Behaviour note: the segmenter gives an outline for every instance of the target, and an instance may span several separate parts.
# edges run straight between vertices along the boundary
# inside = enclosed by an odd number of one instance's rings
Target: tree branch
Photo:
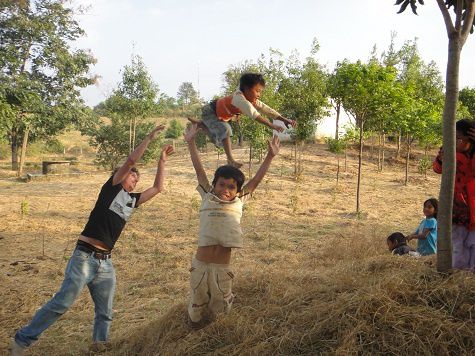
[[[447,31],[447,33],[449,37],[455,32],[456,32],[454,27],[448,10],[445,5],[444,0],[437,0],[437,3],[443,16]]]
[[[460,31],[462,20],[462,16],[464,0],[457,0],[456,11],[455,25],[455,29],[457,32],[461,32]]]
[[[462,28],[461,35],[461,37],[462,47],[465,42],[469,34],[472,27],[472,22],[474,21],[475,11],[475,0],[465,0],[466,2],[466,8],[465,17]]]

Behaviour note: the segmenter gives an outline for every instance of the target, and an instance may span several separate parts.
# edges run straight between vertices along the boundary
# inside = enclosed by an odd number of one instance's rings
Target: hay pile
[[[114,345],[114,354],[170,355],[199,354],[315,354],[319,353],[352,354],[451,354],[458,355],[475,353],[475,279],[472,273],[457,272],[450,276],[441,276],[435,271],[434,259],[391,256],[367,257],[358,263],[338,263],[332,268],[320,270],[309,269],[309,260],[295,264],[279,263],[279,267],[273,266],[257,270],[242,269],[235,290],[237,297],[232,313],[220,317],[217,321],[198,331],[192,331],[186,324],[186,302],[179,303],[163,317],[125,334]]]

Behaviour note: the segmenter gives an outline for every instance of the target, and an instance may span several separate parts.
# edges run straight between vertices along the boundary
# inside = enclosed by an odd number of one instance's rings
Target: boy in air
[[[171,145],[164,147],[161,152],[153,186],[140,193],[132,193],[140,177],[135,165],[141,158],[150,142],[155,139],[164,126],[160,125],[153,130],[129,156],[125,163],[112,175],[102,187],[95,205],[90,214],[88,222],[78,239],[76,247],[67,265],[63,282],[60,289],[52,298],[37,311],[29,324],[17,331],[11,345],[11,355],[23,355],[24,350],[36,342],[41,334],[66,312],[87,285],[95,307],[92,351],[98,351],[105,348],[113,315],[113,300],[116,282],[115,272],[111,257],[111,252],[133,210],[152,198],[163,190],[165,164],[169,155],[173,153],[173,149]]]
[[[204,130],[216,146],[223,147],[227,157],[228,164],[238,168],[242,167],[242,163],[237,162],[233,157],[231,143],[232,129],[228,122],[234,118],[238,120],[239,115],[243,114],[272,129],[281,132],[285,131],[283,127],[275,124],[262,116],[261,113],[268,116],[273,119],[282,121],[287,127],[291,126],[295,128],[296,122],[284,117],[276,111],[259,100],[261,94],[265,87],[265,80],[261,74],[253,73],[246,73],[241,76],[239,87],[233,94],[213,101],[202,108],[202,121],[189,118],[191,122],[198,124],[200,128]]]
[[[199,127],[195,124],[185,132],[185,140],[188,144],[189,150],[198,181],[197,189],[202,198],[200,210],[200,227],[198,241],[198,248],[192,262],[190,279],[191,293],[188,312],[192,327],[201,327],[205,312],[209,312],[212,317],[220,312],[228,312],[232,306],[233,298],[232,287],[234,275],[230,267],[231,253],[232,248],[243,248],[243,238],[240,224],[241,220],[243,205],[250,197],[267,172],[273,159],[279,153],[280,143],[278,137],[274,136],[268,144],[268,152],[265,159],[253,178],[244,186],[245,176],[238,168],[231,165],[220,166],[216,171],[211,186],[200,160],[195,140]]]

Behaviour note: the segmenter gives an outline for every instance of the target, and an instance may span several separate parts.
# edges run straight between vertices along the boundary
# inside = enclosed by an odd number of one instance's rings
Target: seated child
[[[437,222],[438,200],[434,198],[430,198],[424,202],[423,207],[423,211],[425,218],[421,222],[418,228],[415,233],[406,237],[408,242],[413,239],[418,239],[417,252],[424,256],[437,253]]]
[[[398,255],[402,255],[409,254],[413,256],[418,256],[419,254],[411,247],[407,245],[407,240],[405,236],[400,232],[397,232],[393,233],[387,237],[387,242],[388,248],[392,253],[393,254]]]
[[[213,318],[218,312],[228,312],[232,305],[234,296],[232,290],[234,275],[230,267],[231,249],[243,247],[242,231],[240,226],[243,206],[265,175],[273,159],[279,152],[280,143],[277,135],[270,141],[267,155],[255,176],[244,186],[245,175],[237,168],[230,165],[221,166],[216,171],[211,185],[210,185],[200,159],[196,145],[195,138],[199,127],[195,124],[185,132],[185,139],[188,143],[189,150],[198,181],[197,189],[202,199],[200,210],[200,225],[197,250],[192,262],[190,279],[191,293],[188,312],[192,327],[196,328],[202,326],[204,318],[208,313]]]
[[[228,164],[240,168],[243,164],[236,162],[232,154],[231,142],[232,130],[229,122],[234,116],[236,120],[241,113],[274,130],[283,132],[284,128],[275,124],[261,116],[261,113],[266,115],[273,119],[282,121],[287,127],[296,125],[295,121],[286,118],[259,100],[261,93],[265,87],[265,80],[261,74],[253,73],[246,73],[241,76],[239,88],[233,94],[213,101],[202,108],[202,121],[189,118],[192,123],[198,124],[200,128],[204,130],[216,146],[223,147],[227,157]]]

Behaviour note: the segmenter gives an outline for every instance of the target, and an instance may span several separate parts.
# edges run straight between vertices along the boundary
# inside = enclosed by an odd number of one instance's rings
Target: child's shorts
[[[229,123],[219,120],[212,105],[207,103],[202,109],[202,122],[208,128],[210,138],[214,144],[218,147],[222,147],[223,145],[222,141],[227,137],[231,137],[233,134],[232,129]]]
[[[455,225],[452,228],[452,262],[453,268],[458,269],[466,269],[475,270],[475,231],[469,231],[465,226]]]
[[[213,316],[221,312],[228,313],[230,310],[233,302],[234,296],[232,292],[232,285],[234,276],[228,264],[221,264],[205,263],[193,258],[190,273],[190,281],[191,293],[188,311],[190,318],[192,322],[199,322],[207,310]]]

